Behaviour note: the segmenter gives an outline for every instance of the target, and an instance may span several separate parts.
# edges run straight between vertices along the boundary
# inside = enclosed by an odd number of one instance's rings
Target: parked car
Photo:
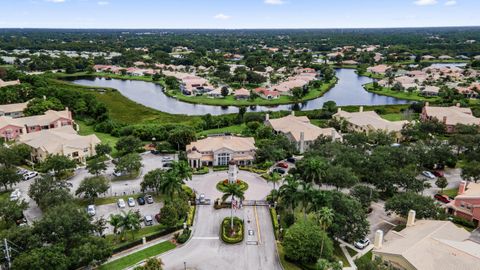
[[[111,174],[115,177],[119,177],[123,175],[123,174],[124,173],[115,171]]]
[[[159,213],[155,215],[155,218],[159,224],[160,222],[161,217],[160,213]]]
[[[117,204],[119,208],[125,208],[126,206],[126,204],[123,198],[119,198],[121,199],[118,199]]]
[[[144,218],[145,227],[146,226],[152,226],[153,224],[153,219],[151,215],[146,215]]]
[[[15,201],[19,199],[20,199],[21,193],[19,189],[15,189],[10,195],[10,201]]]
[[[434,170],[436,171],[433,171],[434,176],[439,177],[444,177],[444,172],[439,170]]]
[[[94,205],[88,205],[87,208],[87,213],[91,216],[95,216],[96,212],[95,207]]]
[[[163,168],[171,168],[173,164],[169,162],[170,163],[163,163]]]
[[[26,181],[35,177],[39,174],[38,173],[33,171],[28,171],[27,173],[23,174],[23,179]]]
[[[159,155],[161,152],[157,150],[151,150],[150,152],[155,155]]]
[[[19,169],[18,171],[17,169],[17,174],[22,175],[22,176],[28,172],[30,172],[28,170],[24,169]]]
[[[205,203],[205,194],[203,193],[201,195],[200,193],[199,199],[200,204],[201,203]]]
[[[137,198],[137,201],[139,205],[145,205],[145,203],[146,203],[144,198],[140,196],[140,197]]]
[[[283,174],[287,173],[286,172],[286,170],[281,168],[274,168],[273,171],[274,172],[284,175]]]
[[[445,203],[449,203],[450,201],[449,197],[445,195],[437,193],[437,194],[434,195],[434,198],[439,201]]]
[[[287,158],[287,162],[294,163],[296,162],[296,159],[292,157],[288,157],[290,158]]]
[[[155,203],[154,202],[153,197],[150,195],[146,195],[145,197],[145,201],[149,204]]]
[[[359,241],[358,241],[354,243],[354,246],[359,249],[363,249],[370,245],[370,240],[368,239],[364,239]]]
[[[434,179],[436,178],[434,174],[429,171],[424,171],[423,170],[422,175],[430,179]]]
[[[136,205],[135,201],[133,197],[129,197],[127,200],[128,206],[130,207],[134,207]]]
[[[276,165],[279,167],[287,169],[288,168],[288,164],[284,162],[280,162]]]
[[[162,162],[168,162],[171,161],[169,162],[173,161],[173,157],[169,156],[164,156],[166,157],[162,157]]]

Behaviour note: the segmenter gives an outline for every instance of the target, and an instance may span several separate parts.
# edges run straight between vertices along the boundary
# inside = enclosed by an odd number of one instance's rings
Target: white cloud
[[[266,4],[273,5],[281,5],[285,3],[285,1],[283,0],[264,0],[265,5]]]
[[[414,2],[415,5],[422,6],[435,5],[439,2],[436,0],[418,0]]]
[[[457,4],[457,1],[455,0],[450,0],[446,2],[445,1],[445,6],[452,6]]]
[[[223,14],[224,13],[220,13],[214,16],[215,19],[226,20],[231,18],[231,16]]]
[[[97,3],[97,4],[102,6],[107,5],[110,3],[107,1],[100,1],[98,2]]]
[[[64,0],[45,0],[48,2],[57,3],[62,3],[66,1]]]

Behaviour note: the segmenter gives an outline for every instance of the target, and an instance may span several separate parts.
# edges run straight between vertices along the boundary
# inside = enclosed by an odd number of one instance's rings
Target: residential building
[[[468,125],[475,125],[480,126],[480,118],[474,117],[472,111],[469,107],[462,108],[459,103],[455,106],[445,107],[440,107],[430,106],[428,102],[424,105],[420,119],[423,121],[430,121],[434,119],[441,122],[445,124],[447,129],[447,132],[451,133],[455,131],[455,126],[459,124]]]
[[[301,153],[305,152],[315,141],[318,137],[327,137],[333,140],[342,140],[342,136],[333,128],[321,128],[310,123],[310,121],[307,116],[302,116],[298,117],[294,115],[294,111],[292,114],[288,116],[276,119],[270,119],[268,113],[266,116],[265,125],[270,127],[276,132],[284,135],[292,142],[296,145],[297,150]]]
[[[385,74],[387,71],[391,69],[391,67],[387,65],[381,64],[382,65],[377,65],[372,67],[368,67],[367,70],[367,72],[370,72],[374,74]]]
[[[479,222],[480,220],[480,183],[475,183],[471,182],[461,181],[459,186],[458,193],[454,200],[447,204],[447,208],[449,213],[473,222],[477,227],[480,226]]]
[[[479,237],[454,224],[450,221],[430,220],[414,220],[415,211],[411,210],[409,216],[407,223],[407,227],[399,232],[392,230],[387,233],[383,240],[383,232],[379,229],[375,235],[375,243],[373,251],[373,258],[379,257],[383,260],[385,264],[390,265],[393,269],[408,270],[450,270],[454,269],[471,270],[479,269],[480,261],[480,248]]]
[[[20,103],[8,104],[0,105],[0,116],[5,116],[13,118],[23,117],[23,112],[27,107],[28,102],[22,102],[24,103]]]
[[[250,91],[244,88],[241,88],[234,91],[234,95],[235,99],[248,99],[250,96]]]
[[[255,158],[255,152],[256,150],[254,138],[250,137],[241,137],[229,135],[215,135],[193,142],[186,147],[188,163],[193,168],[199,168],[203,166],[224,166],[228,164],[230,160],[236,161],[238,165],[243,166],[252,164]]]
[[[277,91],[271,90],[261,87],[254,89],[255,93],[256,93],[261,97],[265,99],[271,100],[272,99],[277,99],[280,97],[280,93]]]
[[[432,86],[428,85],[423,87],[422,86],[421,94],[425,96],[438,96],[440,89],[440,88],[436,86]]]
[[[31,133],[36,132],[47,129],[52,129],[61,127],[66,126],[72,126],[75,124],[72,118],[71,112],[67,108],[63,111],[56,111],[50,110],[46,111],[43,115],[39,115],[26,117],[15,118],[4,116],[0,116],[0,136],[8,140],[12,140],[23,134]]]
[[[374,131],[381,131],[389,133],[393,133],[398,141],[402,138],[401,131],[404,125],[410,122],[406,121],[391,121],[384,119],[378,115],[375,111],[363,111],[363,106],[361,106],[359,112],[347,112],[339,108],[337,113],[333,115],[333,118],[339,121],[345,121],[347,124],[347,128],[351,131],[367,133]]]
[[[33,161],[40,162],[45,160],[50,155],[63,155],[81,163],[85,163],[87,158],[96,155],[95,146],[101,142],[96,135],[80,136],[70,125],[52,129],[48,129],[33,133],[23,134],[19,136],[18,141],[31,147],[32,151],[32,157]]]

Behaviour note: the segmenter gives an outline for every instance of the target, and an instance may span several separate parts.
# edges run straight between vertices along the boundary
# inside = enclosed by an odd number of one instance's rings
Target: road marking
[[[254,211],[256,222],[257,228],[257,232],[258,238],[257,236],[258,242],[260,245],[261,243],[261,237],[260,228],[258,220],[258,217],[256,205],[254,205]]]
[[[192,239],[199,240],[219,240],[219,239],[218,235],[217,237],[192,237]]]

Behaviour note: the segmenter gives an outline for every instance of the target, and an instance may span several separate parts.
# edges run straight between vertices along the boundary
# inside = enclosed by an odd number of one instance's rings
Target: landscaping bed
[[[234,244],[242,242],[244,238],[244,225],[243,220],[237,217],[233,217],[233,231],[231,228],[231,217],[227,217],[222,220],[220,235],[221,233],[221,238],[225,243],[230,244]]]
[[[207,167],[204,167],[197,169],[194,171],[193,172],[194,175],[203,175],[208,173],[209,172],[209,168]]]
[[[218,182],[216,186],[217,190],[218,190],[223,193],[223,192],[227,191],[226,186],[228,185],[228,181],[226,178],[225,180]],[[235,184],[240,186],[240,187],[242,191],[246,191],[248,188],[249,187],[247,183],[241,180],[237,179]]]

